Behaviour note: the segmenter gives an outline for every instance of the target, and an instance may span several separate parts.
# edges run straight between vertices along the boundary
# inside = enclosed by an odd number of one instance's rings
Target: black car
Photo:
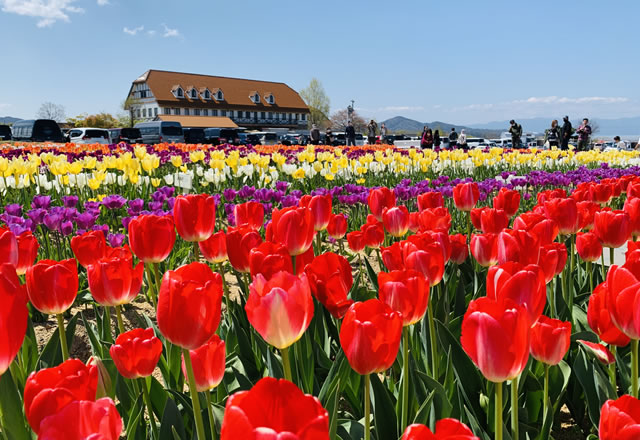
[[[226,144],[239,145],[242,143],[240,139],[239,133],[237,129],[221,128],[208,128],[204,130],[205,142],[214,145]],[[246,142],[255,145],[247,139]]]
[[[201,128],[183,128],[184,140],[185,138],[185,143],[194,144],[198,144],[205,143],[206,139],[205,134],[205,129]]]
[[[261,143],[260,136],[255,134],[247,134],[246,140],[246,144],[255,146],[256,145],[261,145]]]
[[[18,141],[41,142],[49,141],[54,142],[65,142],[64,137],[56,121],[47,119],[40,119],[36,120],[23,120],[14,123],[11,130],[12,132],[12,139]]]
[[[139,128],[117,128],[109,130],[110,142],[116,144],[122,142],[129,144],[139,144],[143,143],[142,135]]]
[[[0,125],[0,140],[10,140],[12,139],[12,135],[11,128],[7,125]]]
[[[383,143],[389,145],[394,145],[395,141],[407,140],[411,139],[408,136],[400,134],[397,134],[393,135],[389,135],[385,136],[382,142]]]

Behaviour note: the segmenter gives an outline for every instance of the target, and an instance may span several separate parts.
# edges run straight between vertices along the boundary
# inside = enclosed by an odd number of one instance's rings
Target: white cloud
[[[0,0],[0,4],[3,12],[18,14],[19,15],[33,17],[39,19],[37,23],[37,27],[45,27],[53,25],[57,21],[70,22],[69,14],[74,13],[81,13],[85,11],[81,8],[73,6],[74,0]]]
[[[552,96],[548,96],[546,97],[531,97],[525,100],[516,100],[511,102],[515,104],[584,104],[589,103],[612,104],[628,102],[629,98],[619,97],[583,97],[575,98]]]
[[[109,0],[97,0],[97,4],[100,6],[104,6],[110,4]]]
[[[144,30],[144,26],[137,26],[139,27],[131,28],[125,27],[123,28],[123,32],[132,36],[135,36],[138,32],[142,32]]]
[[[600,97],[596,96],[578,97],[569,97],[547,96],[545,97],[530,97],[526,99],[521,99],[496,103],[473,104],[447,109],[448,112],[481,111],[513,109],[517,110],[528,109],[541,109],[550,107],[557,108],[564,108],[579,105],[606,105],[628,103],[631,99],[623,97]]]
[[[164,32],[163,36],[166,37],[180,37],[181,35],[178,29],[173,29],[169,28],[166,24],[162,24],[164,28]]]
[[[154,30],[148,30],[147,33],[149,36],[154,36],[156,33],[156,31]]]

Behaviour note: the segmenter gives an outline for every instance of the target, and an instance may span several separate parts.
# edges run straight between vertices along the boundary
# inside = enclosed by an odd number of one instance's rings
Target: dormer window
[[[221,90],[217,90],[217,92],[215,94],[215,98],[217,101],[221,101],[224,100],[224,95],[222,91]]]
[[[260,96],[257,92],[253,92],[249,97],[254,104],[259,104],[260,102]]]
[[[174,89],[173,87],[172,92],[176,98],[184,98],[184,92],[181,86],[174,86]]]
[[[274,103],[275,105],[275,97],[270,93],[265,96],[265,98],[266,102],[273,105]]]
[[[203,94],[204,98],[204,99],[208,100],[211,99],[211,95],[209,90],[207,89],[205,89]]]
[[[191,92],[191,98],[193,99],[197,99],[197,91],[194,89],[192,89]]]

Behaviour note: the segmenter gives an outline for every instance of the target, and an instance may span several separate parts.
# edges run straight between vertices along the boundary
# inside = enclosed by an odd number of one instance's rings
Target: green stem
[[[223,290],[225,299],[225,303],[227,311],[228,314],[229,312],[229,290],[225,277],[224,263],[218,263],[218,270],[221,276],[223,285]]]
[[[289,355],[289,347],[284,348],[280,349],[282,359],[285,378],[287,380],[291,382],[293,382],[290,360]]]
[[[63,314],[57,314],[56,316],[58,324],[58,331],[60,339],[62,353],[63,361],[66,361],[69,357],[69,353],[67,343],[65,327]]]
[[[550,292],[549,302],[550,310],[550,317],[555,318],[557,318],[555,308],[556,299],[556,295],[557,277],[554,277],[554,278],[550,284],[551,285]]]
[[[211,436],[211,439],[214,440],[217,438],[217,434],[216,430],[215,421],[212,408],[213,406],[211,398],[211,394],[210,390],[205,391],[205,392],[207,404],[207,409],[209,420]]]
[[[503,409],[503,383],[495,383],[496,392],[495,407],[495,427],[494,425],[495,433],[495,440],[503,440],[503,419],[502,415]]]
[[[200,261],[200,254],[199,243],[197,242],[193,242],[194,248],[194,261],[196,262]]]
[[[409,342],[409,327],[407,326],[403,328],[403,364],[402,379],[403,377],[402,386],[402,422],[401,427],[404,432],[407,426],[409,408],[408,407],[409,401],[408,397],[409,391],[409,348],[408,350]]]
[[[155,280],[155,288],[157,293],[159,294],[159,292],[161,284],[161,278],[159,268],[159,263],[153,263],[153,267]]]
[[[617,397],[617,387],[616,366],[616,362],[614,362],[609,365],[609,372],[610,382],[614,391],[614,392]],[[609,347],[612,354],[614,358],[614,360],[616,359],[616,355],[617,347],[614,345],[610,345]]]
[[[371,431],[370,426],[370,375],[364,375],[364,406],[365,410],[364,419],[365,424],[364,433],[364,440],[370,440]]]
[[[115,308],[119,332],[121,334],[125,332],[121,310],[121,305],[117,305]]]
[[[631,339],[631,357],[632,355],[631,364],[631,393],[630,393],[633,397],[638,398],[638,349],[639,341]]]
[[[149,266],[150,263],[142,263],[144,264],[144,268],[147,273],[148,287],[148,295],[151,301],[154,308],[155,309],[157,305],[157,301],[156,294],[154,286],[153,277],[153,275]]]
[[[105,336],[108,342],[112,340],[111,329],[111,316],[110,307],[105,305],[104,310],[104,320],[106,321],[107,327],[107,333]]]
[[[146,382],[146,378],[140,378],[139,381],[142,389],[144,402],[147,407],[149,418],[149,423],[151,427],[153,434],[153,439],[159,439],[158,428],[155,419],[150,398],[149,393]]]
[[[435,325],[433,313],[433,298],[431,298],[430,303],[427,309],[428,315],[429,331],[430,335],[431,357],[431,368],[432,378],[437,381],[438,379],[438,372],[437,370],[438,366],[437,351],[436,342]]]
[[[609,248],[610,252],[610,267],[614,265],[615,251],[615,249],[613,248]]]
[[[296,256],[294,255],[292,257],[291,255],[292,262],[292,266],[294,276],[296,273]]]
[[[322,253],[321,250],[322,243],[321,236],[321,231],[317,231],[316,234],[316,255],[320,255]]]
[[[589,261],[586,265],[587,267],[588,276],[589,280],[589,285],[590,289],[589,291],[590,293],[593,292],[593,278],[592,269],[593,263]]]
[[[512,380],[511,385],[511,414],[512,436],[512,440],[518,440],[519,436],[518,408],[518,376]]]
[[[192,402],[195,421],[198,440],[206,440],[205,433],[198,394],[196,387],[195,379],[189,350],[183,348],[182,350],[184,359]]]
[[[547,413],[549,409],[548,404],[549,378],[549,371],[550,367],[548,364],[544,363],[544,378],[543,411],[543,417],[546,417]]]
[[[472,225],[470,216],[470,212],[468,212],[467,214],[466,212],[467,228],[467,243],[471,244],[470,243],[472,230]]]
[[[601,263],[603,282],[607,279],[606,278],[605,264],[604,255],[604,250],[601,255]]]

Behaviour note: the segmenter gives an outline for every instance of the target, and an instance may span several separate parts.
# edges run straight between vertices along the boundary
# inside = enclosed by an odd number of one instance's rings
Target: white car
[[[96,128],[72,128],[68,134],[69,142],[77,144],[108,144],[110,143],[108,130],[104,129]]]

